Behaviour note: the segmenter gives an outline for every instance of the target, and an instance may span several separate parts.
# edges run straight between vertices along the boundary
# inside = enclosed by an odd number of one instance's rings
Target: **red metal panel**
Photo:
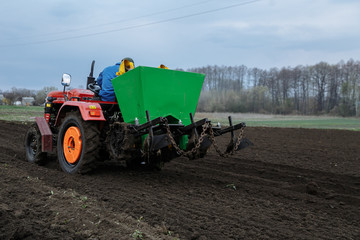
[[[103,114],[102,109],[100,104],[92,102],[71,101],[66,101],[61,107],[59,111],[55,125],[57,126],[61,123],[61,119],[59,120],[60,115],[61,116],[65,116],[64,111],[68,111],[65,109],[69,107],[74,107],[80,110],[83,120],[88,121],[106,121],[106,120]],[[99,112],[99,114],[93,114],[93,116],[90,115],[90,111],[95,112]]]
[[[35,119],[38,126],[41,134],[42,146],[42,152],[52,152],[52,133],[49,126],[44,117],[36,117]]]
[[[82,116],[85,121],[93,120],[102,121],[106,121],[103,114],[100,104],[96,103],[91,103],[77,102],[81,104],[78,105]],[[91,117],[90,112],[90,111],[94,112],[98,112],[99,114],[92,115]]]

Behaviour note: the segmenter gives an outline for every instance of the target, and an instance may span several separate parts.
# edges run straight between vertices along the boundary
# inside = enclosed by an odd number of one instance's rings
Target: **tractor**
[[[26,134],[24,143],[27,161],[41,165],[47,163],[49,154],[56,154],[61,169],[68,174],[85,173],[95,169],[102,163],[107,162],[123,164],[130,168],[146,167],[152,169],[162,169],[164,163],[181,156],[185,156],[191,159],[197,159],[205,156],[210,146],[214,145],[217,152],[222,156],[226,156],[253,144],[249,140],[243,137],[245,123],[232,124],[232,120],[229,116],[229,126],[223,129],[219,124],[213,125],[207,118],[195,121],[194,116],[205,76],[204,74],[166,69],[162,64],[159,68],[140,66],[120,75],[112,80],[116,98],[114,102],[102,101],[98,94],[100,87],[93,76],[94,64],[93,60],[87,82],[87,89],[69,89],[71,78],[70,74],[63,74],[61,82],[64,90],[48,92],[45,104],[44,117],[35,117],[35,122],[31,125]],[[216,144],[215,138],[226,133],[231,133],[230,141],[225,151],[221,151]],[[235,130],[239,130],[239,136],[235,136]]]

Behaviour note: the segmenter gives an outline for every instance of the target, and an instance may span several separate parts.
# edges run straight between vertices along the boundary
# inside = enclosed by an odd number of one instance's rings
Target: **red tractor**
[[[208,149],[215,141],[215,137],[226,133],[231,132],[231,139],[225,152],[221,152],[216,148],[220,154],[227,155],[252,144],[249,140],[242,137],[242,133],[245,127],[245,122],[233,125],[229,116],[229,127],[223,129],[218,125],[214,127],[208,119],[203,119],[195,122],[193,118],[205,75],[201,74],[170,70],[165,68],[138,67],[112,80],[117,102],[102,102],[98,96],[99,89],[93,76],[94,60],[87,83],[87,89],[66,89],[70,84],[71,78],[69,74],[63,74],[62,83],[64,87],[63,91],[54,91],[47,94],[44,117],[36,117],[36,122],[28,129],[25,139],[26,158],[30,162],[43,165],[47,160],[47,154],[56,152],[59,164],[63,171],[70,174],[77,173],[84,173],[95,168],[100,162],[109,161],[124,163],[130,167],[145,166],[149,168],[161,169],[164,163],[182,155],[193,159],[204,157]],[[236,138],[233,132],[240,128],[240,135]]]

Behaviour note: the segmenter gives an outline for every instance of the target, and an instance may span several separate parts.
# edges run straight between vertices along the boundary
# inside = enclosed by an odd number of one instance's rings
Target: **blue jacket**
[[[100,96],[103,101],[115,101],[115,95],[113,87],[111,80],[116,77],[116,73],[117,71],[118,73],[121,62],[119,62],[112,66],[107,67],[100,73],[98,78],[96,79],[98,85],[102,87],[99,93]]]

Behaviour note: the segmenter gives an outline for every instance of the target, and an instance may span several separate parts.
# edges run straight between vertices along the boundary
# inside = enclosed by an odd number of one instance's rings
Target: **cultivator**
[[[30,162],[43,163],[46,159],[46,153],[56,151],[61,168],[68,173],[85,172],[96,167],[99,162],[110,160],[120,162],[124,161],[128,166],[133,167],[143,165],[153,168],[161,169],[164,163],[180,156],[185,156],[191,159],[203,158],[212,144],[221,156],[225,157],[252,144],[244,135],[245,123],[234,124],[229,116],[229,127],[221,128],[220,124],[214,125],[206,118],[195,121],[194,115],[204,78],[203,74],[184,72],[158,68],[144,67],[140,66],[112,80],[117,102],[105,102],[98,99],[95,91],[76,89],[61,92],[57,91],[49,93],[45,109],[45,118],[37,118],[36,124],[29,130],[25,140],[27,158]],[[225,150],[220,150],[215,138],[230,132],[230,141]],[[64,86],[70,85],[69,75],[65,75]],[[93,65],[88,79],[92,80]],[[239,130],[239,135],[235,136],[235,130]]]
[[[149,120],[142,125],[134,124],[122,124],[117,122],[112,125],[112,131],[108,133],[114,135],[112,139],[120,139],[120,141],[111,141],[113,145],[111,146],[112,152],[112,156],[118,159],[124,159],[128,156],[125,154],[132,150],[134,142],[129,139],[138,139],[145,135],[146,137],[142,143],[143,147],[141,153],[143,159],[143,163],[150,163],[154,158],[162,162],[166,162],[178,156],[184,156],[193,159],[204,157],[210,146],[214,145],[215,149],[220,156],[225,157],[252,144],[249,140],[244,137],[245,122],[233,125],[229,115],[229,128],[221,129],[220,125],[213,126],[207,118],[194,122],[191,112],[189,115],[192,120],[191,124],[186,126],[182,123],[174,124],[170,124],[167,118],[161,117],[151,120],[148,111],[145,112]],[[219,136],[231,132],[231,139],[225,151],[221,151],[215,140],[215,136]],[[240,129],[239,135],[235,137],[234,131]],[[165,158],[159,159],[160,156],[164,156],[164,152],[168,152]],[[185,145],[182,142],[189,139]]]

